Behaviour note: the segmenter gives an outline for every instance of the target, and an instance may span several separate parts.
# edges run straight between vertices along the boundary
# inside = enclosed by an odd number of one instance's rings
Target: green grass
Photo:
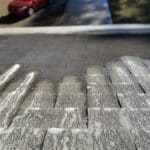
[[[109,0],[111,12],[112,12],[112,16],[114,21],[114,23],[150,23],[150,0]]]

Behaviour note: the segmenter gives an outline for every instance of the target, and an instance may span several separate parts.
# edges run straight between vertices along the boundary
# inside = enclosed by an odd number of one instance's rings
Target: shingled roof
[[[18,149],[25,150],[33,149],[40,150],[42,149],[47,150],[53,150],[57,149],[66,150],[80,149],[84,150],[111,149],[148,150],[150,147],[150,97],[149,93],[150,89],[150,60],[141,59],[136,57],[125,56],[118,61],[110,62],[106,64],[106,67],[96,66],[87,67],[87,73],[85,76],[86,86],[82,86],[82,82],[76,76],[64,76],[63,80],[58,84],[56,85],[47,80],[43,80],[37,79],[38,75],[37,72],[30,72],[23,76],[17,76],[21,65],[15,64],[0,75],[0,91],[1,95],[0,100],[0,150]]]

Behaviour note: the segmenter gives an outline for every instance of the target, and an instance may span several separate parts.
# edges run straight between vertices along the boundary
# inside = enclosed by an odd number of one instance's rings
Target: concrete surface
[[[112,22],[111,16],[107,0],[68,0],[68,3],[64,14],[60,20],[53,24],[58,25],[92,25],[107,24],[111,24]]]

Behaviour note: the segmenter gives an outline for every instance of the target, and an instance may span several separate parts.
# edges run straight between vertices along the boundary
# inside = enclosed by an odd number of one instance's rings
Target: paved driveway
[[[37,13],[32,17],[30,17],[21,21],[17,21],[19,20],[8,16],[7,16],[0,19],[0,23],[4,25],[2,26],[7,26],[5,25],[10,24],[14,26],[28,26],[55,25],[91,25],[108,24],[112,23],[111,16],[110,14],[108,5],[107,0],[68,0],[68,1],[64,14],[57,16],[52,16],[51,11],[50,13],[50,8],[44,9]],[[7,15],[7,4],[5,5],[1,4],[0,7],[4,6],[3,7],[0,12],[1,14],[2,12],[3,16]],[[2,1],[2,0],[0,1],[1,3]]]
[[[62,20],[59,20],[61,21],[55,24],[74,25],[86,25],[90,24],[94,25],[103,24],[107,24],[112,23],[111,17],[107,0],[68,0],[68,4],[64,15]]]

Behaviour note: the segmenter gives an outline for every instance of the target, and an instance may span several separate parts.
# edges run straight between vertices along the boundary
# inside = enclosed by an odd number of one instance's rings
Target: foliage
[[[121,22],[126,23],[150,23],[150,0],[109,0],[113,18],[114,18],[114,22],[119,23]]]

